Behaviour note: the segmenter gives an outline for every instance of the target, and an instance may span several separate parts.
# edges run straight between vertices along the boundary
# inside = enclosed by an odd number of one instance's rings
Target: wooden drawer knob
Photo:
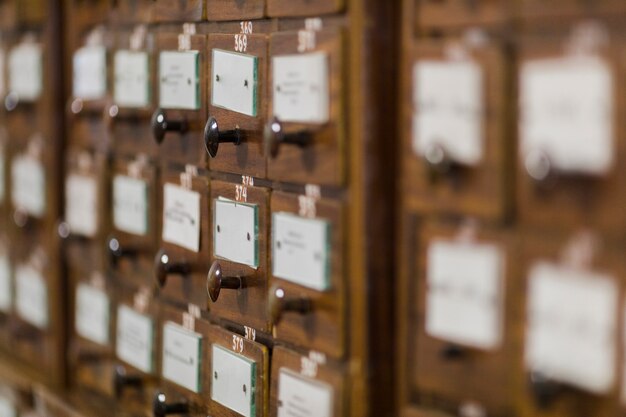
[[[288,298],[284,290],[278,286],[270,290],[269,301],[268,303],[269,307],[269,314],[273,324],[278,324],[282,317],[283,313],[288,312],[294,312],[300,314],[306,314],[312,311],[313,307],[312,302],[309,298],[305,298],[301,297],[297,298]]]
[[[157,392],[154,399],[153,404],[153,413],[154,417],[162,417],[173,414],[179,414],[188,413],[189,409],[189,405],[185,403],[176,403],[168,404],[165,394],[161,392]]]
[[[247,277],[237,276],[223,276],[221,265],[218,261],[214,261],[207,276],[207,292],[213,302],[218,300],[221,289],[233,289],[235,290],[244,288],[245,278]]]
[[[284,144],[294,145],[302,148],[308,145],[312,142],[313,136],[312,132],[307,130],[303,130],[291,133],[286,133],[281,122],[275,117],[266,125],[264,132],[264,136],[266,151],[273,159],[278,155],[280,146]]]
[[[151,123],[153,135],[155,140],[160,145],[163,141],[167,132],[178,132],[182,134],[186,132],[188,127],[187,122],[184,120],[176,121],[167,119],[166,114],[163,109],[158,108],[154,113],[152,117]]]
[[[208,152],[211,157],[216,157],[220,143],[232,143],[237,147],[242,141],[242,133],[239,128],[231,130],[219,131],[218,122],[214,117],[210,117],[205,125],[204,134],[204,139],[206,151]]]
[[[156,281],[160,287],[165,286],[168,275],[173,274],[185,275],[192,271],[188,263],[173,263],[169,255],[162,249],[155,255],[154,266],[154,273]]]

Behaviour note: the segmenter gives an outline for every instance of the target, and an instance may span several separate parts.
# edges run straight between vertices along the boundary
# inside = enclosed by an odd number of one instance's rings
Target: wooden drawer
[[[153,19],[155,4],[154,0],[118,0],[112,5],[111,20],[117,23],[131,24],[138,23],[150,23]]]
[[[289,342],[302,347],[320,351],[334,357],[343,357],[346,349],[346,280],[344,266],[345,259],[343,249],[345,235],[343,206],[340,201],[325,199],[314,200],[310,197],[274,191],[271,200],[272,226],[271,249],[272,268],[270,282],[269,305],[270,319],[274,326],[273,333],[277,340]]]
[[[264,17],[266,5],[266,0],[245,0],[233,3],[226,0],[206,0],[206,13],[208,21],[233,21],[249,19],[259,19]]]
[[[160,184],[157,167],[140,156],[135,159],[117,159],[113,164],[113,171],[111,185],[111,234],[108,238],[107,245],[110,257],[109,262],[118,279],[132,282],[138,285],[149,285],[153,282],[151,274],[159,237],[159,226],[161,218],[157,209],[159,205]]]
[[[267,301],[268,289],[268,262],[269,216],[270,192],[267,188],[255,187],[251,177],[245,177],[242,184],[235,184],[218,181],[211,181],[211,201],[213,213],[212,230],[213,241],[212,266],[207,277],[207,290],[211,299],[210,310],[217,315],[265,332],[269,332],[270,326]]]
[[[274,33],[270,39],[270,68],[268,79],[269,100],[268,105],[268,120],[265,129],[265,143],[268,160],[268,178],[290,182],[341,185],[345,180],[345,157],[349,148],[346,142],[343,87],[345,83],[343,36],[340,28],[325,28],[318,31],[308,30]]]
[[[206,416],[210,402],[211,382],[211,348],[208,335],[212,326],[209,322],[199,317],[199,307],[190,305],[188,311],[181,310],[163,305],[162,314],[162,343],[159,355],[161,374],[161,386],[154,398],[153,405],[154,415],[164,415],[156,413],[169,407],[171,415],[175,406],[179,407],[178,412],[195,417]]]
[[[540,20],[551,21],[553,22],[567,18],[609,17],[626,11],[626,5],[622,2],[618,0],[598,0],[587,3],[583,0],[554,0],[547,2],[543,2],[540,0],[520,0],[519,4],[520,14],[525,21],[530,24]]]
[[[153,22],[195,22],[203,20],[206,15],[206,4],[205,0],[155,0],[153,7]]]
[[[163,174],[163,190],[161,196],[161,207],[158,214],[162,220],[160,246],[154,260],[154,275],[162,297],[182,303],[190,302],[204,308],[207,306],[206,275],[211,263],[210,250],[211,245],[209,181],[205,176],[195,174],[193,170],[186,172],[169,171]]]
[[[308,0],[267,0],[267,14],[272,17],[295,16],[314,16],[323,14],[340,13],[346,6],[346,0],[320,0],[316,1]]]
[[[293,414],[298,410],[302,410],[312,415],[323,417],[337,417],[350,415],[344,396],[347,389],[343,366],[335,364],[326,363],[324,358],[314,355],[305,356],[281,346],[276,346],[273,351],[271,375],[270,408],[270,416],[274,417]]]
[[[151,287],[123,287],[119,286],[116,319],[116,346],[115,350],[118,363],[115,370],[113,380],[114,393],[122,408],[135,415],[151,415],[151,405],[154,393],[158,386],[160,343],[161,338],[159,321],[161,306],[153,297]]]
[[[513,205],[513,174],[510,168],[513,162],[514,140],[507,117],[513,109],[508,104],[508,92],[512,86],[509,80],[504,46],[493,40],[475,46],[456,38],[450,38],[444,41],[416,41],[412,51],[412,60],[406,70],[412,82],[411,88],[404,89],[404,124],[402,152],[403,169],[402,186],[408,206],[420,213],[437,214],[462,214],[500,221],[511,216]]]
[[[259,417],[266,416],[269,408],[270,362],[269,350],[266,346],[217,326],[210,326],[207,336],[210,344],[208,348],[209,362],[213,365],[209,369],[209,374],[211,378],[211,401],[209,407],[209,414],[227,417],[236,417],[242,415],[248,415],[252,417]]]
[[[266,113],[267,47],[267,36],[263,34],[252,34],[252,22],[243,22],[241,34],[209,34],[207,58],[209,65],[208,73],[211,86],[211,96],[209,100],[209,119],[205,127],[204,137],[206,150],[209,154],[209,166],[212,171],[230,172],[262,178],[266,176],[266,160],[263,145],[263,125]]]
[[[622,368],[619,364],[623,340],[623,259],[620,249],[589,230],[580,230],[572,233],[548,236],[536,233],[522,234],[523,245],[520,259],[524,266],[522,271],[526,297],[525,330],[525,382],[520,415],[524,417],[563,416],[613,416],[617,413],[618,384]]]
[[[418,33],[422,33],[437,30],[450,30],[474,27],[485,27],[501,25],[511,21],[516,3],[506,0],[479,0],[472,2],[461,0],[415,0],[415,20]]]
[[[155,103],[157,75],[157,64],[154,51],[154,33],[148,30],[145,25],[138,25],[132,30],[121,30],[116,32],[115,41],[115,50],[112,55],[110,72],[112,80],[112,104],[104,116],[109,125],[114,154],[126,157],[140,153],[153,158],[157,158],[159,148],[152,135],[151,124],[151,117],[155,108]]]
[[[157,100],[158,109],[154,113],[151,120],[154,140],[160,145],[160,157],[162,161],[173,162],[180,164],[191,164],[201,167],[205,166],[207,157],[204,145],[204,130],[207,114],[206,96],[207,86],[206,57],[206,36],[194,34],[195,26],[185,25],[183,34],[169,33],[159,33],[156,38],[157,48],[159,52],[157,69],[158,73]]]
[[[522,224],[564,232],[574,227],[584,226],[598,229],[612,236],[621,236],[626,228],[626,213],[615,202],[616,197],[621,198],[626,184],[626,174],[619,168],[623,165],[625,156],[624,129],[619,121],[624,108],[624,98],[618,93],[623,85],[623,58],[619,48],[615,45],[604,42],[603,28],[596,25],[582,25],[572,29],[570,37],[565,34],[542,35],[527,39],[520,52],[519,87],[519,142],[517,170],[517,196],[519,217]],[[581,88],[580,79],[585,79],[588,89]],[[581,48],[581,52],[571,53],[572,48]]]
[[[114,354],[115,338],[115,322],[117,290],[112,282],[107,282],[105,275],[101,272],[92,269],[87,265],[70,269],[71,293],[69,298],[71,309],[70,347],[69,364],[73,388],[78,391],[91,391],[110,398],[114,398],[113,376],[115,369],[115,358]]]
[[[109,175],[108,168],[108,157],[103,154],[75,149],[69,149],[66,154],[66,173],[64,194],[65,198],[65,206],[64,210],[66,223],[72,236],[88,239],[102,239],[109,229],[109,213],[110,201],[108,194]]]
[[[399,384],[406,389],[405,404],[401,404],[402,409],[412,406],[432,406],[450,410],[460,410],[471,405],[490,416],[509,416],[515,410],[511,407],[519,396],[517,378],[521,371],[522,336],[518,320],[522,302],[515,258],[518,248],[511,232],[499,229],[481,227],[476,223],[469,222],[465,224],[431,222],[415,229],[416,243],[408,252],[410,287],[401,289],[399,294],[406,309],[401,315],[401,350],[405,356],[398,361],[404,365]]]

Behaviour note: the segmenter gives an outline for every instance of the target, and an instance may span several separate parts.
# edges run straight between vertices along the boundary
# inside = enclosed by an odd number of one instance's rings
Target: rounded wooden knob
[[[443,174],[449,172],[453,164],[452,161],[444,147],[438,144],[431,144],[425,151],[423,157],[431,172],[436,173]]]
[[[265,149],[267,154],[274,158],[278,155],[280,146],[283,144],[288,144],[303,147],[307,146],[312,140],[313,136],[311,132],[306,130],[290,133],[285,133],[283,125],[275,116],[265,127],[264,132]]]
[[[547,183],[552,178],[554,178],[556,173],[552,162],[549,156],[544,151],[531,151],[526,156],[524,162],[524,166],[527,173],[533,180],[539,183]]]
[[[189,265],[185,263],[173,263],[166,251],[162,249],[155,255],[154,266],[154,273],[155,279],[159,286],[162,287],[166,284],[168,274],[187,274],[191,271]]]
[[[162,417],[173,414],[178,414],[187,413],[189,410],[189,405],[185,403],[176,403],[168,404],[165,394],[161,392],[157,392],[154,398],[153,403],[153,413],[154,417]]]
[[[269,310],[269,315],[272,323],[277,324],[279,323],[282,317],[284,312],[294,312],[300,314],[306,314],[312,311],[312,301],[308,298],[287,298],[285,291],[279,287],[273,287],[270,291],[268,304]]]
[[[19,97],[17,93],[13,92],[9,92],[5,97],[4,103],[5,105],[5,109],[9,112],[11,112],[16,109],[19,103]]]
[[[239,129],[220,131],[219,129],[217,120],[211,116],[208,120],[205,126],[204,133],[205,148],[211,157],[216,157],[220,143],[233,143],[236,147],[242,142],[242,135]]]
[[[221,289],[238,289],[243,288],[244,278],[237,276],[229,276],[227,277],[223,276],[221,265],[218,261],[214,261],[209,270],[207,277],[207,292],[214,303],[218,300]]]
[[[109,255],[111,265],[116,266],[121,258],[125,257],[129,257],[136,256],[138,252],[136,249],[128,248],[124,248],[116,237],[109,237],[107,244],[107,248]]]
[[[125,367],[121,366],[117,366],[115,369],[113,382],[114,390],[116,397],[119,398],[122,396],[123,391],[127,388],[133,388],[138,389],[142,388],[144,380],[141,376],[135,375],[128,375]]]
[[[151,122],[152,130],[155,141],[160,145],[163,141],[167,132],[171,132],[176,131],[184,134],[187,130],[187,122],[183,120],[184,121],[178,121],[168,120],[166,114],[164,110],[159,107],[153,114]]]

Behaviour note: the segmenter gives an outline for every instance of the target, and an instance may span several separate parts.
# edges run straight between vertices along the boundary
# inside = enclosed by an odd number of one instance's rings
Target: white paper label
[[[456,343],[482,349],[495,349],[501,344],[503,333],[503,319],[504,255],[496,245],[486,244],[457,243],[438,239],[429,245],[427,256],[427,281],[428,287],[426,297],[426,332],[431,336]]]
[[[196,192],[171,184],[164,184],[163,207],[163,228],[162,237],[164,241],[175,244],[191,251],[198,252],[200,243],[200,194]]]
[[[134,108],[148,107],[150,104],[150,98],[149,57],[147,52],[123,50],[120,50],[115,53],[114,62],[114,99],[116,104],[121,107]]]
[[[96,181],[93,177],[73,174],[70,174],[66,180],[66,219],[73,234],[81,235],[89,237],[94,237],[98,230],[98,189]]]
[[[258,210],[257,205],[237,202],[226,199],[220,198],[215,200],[214,210],[214,252],[215,256],[235,262],[257,268],[258,264]]]
[[[13,295],[12,286],[12,282],[11,269],[9,259],[7,255],[1,255],[0,258],[0,311],[5,313],[9,313],[11,309],[12,305],[12,293]]]
[[[477,165],[483,157],[483,112],[484,107],[483,86],[483,74],[480,66],[474,62],[450,62],[430,60],[424,60],[416,63],[413,69],[413,96],[415,111],[413,118],[413,149],[419,155],[424,155],[433,147],[441,147],[452,160],[465,165]]]
[[[73,61],[73,95],[84,100],[94,100],[103,98],[107,92],[107,74],[106,51],[105,47],[101,46],[87,46],[77,50],[74,54]]]
[[[300,285],[320,291],[328,290],[330,284],[329,279],[330,269],[329,254],[330,238],[329,234],[330,225],[327,221],[319,219],[308,219],[289,213],[274,213],[273,218],[273,257],[273,275]]]
[[[41,46],[37,44],[25,43],[15,47],[11,51],[8,59],[9,85],[11,92],[16,93],[20,100],[26,102],[32,102],[37,100],[41,96],[43,89],[43,56]]]
[[[589,57],[577,58],[572,57],[535,60],[522,65],[520,78],[520,145],[521,157],[525,158],[530,152],[544,152],[555,168],[562,171],[596,175],[605,174],[614,164],[614,136],[613,119],[614,115],[613,78],[610,66],[603,59]]]
[[[214,49],[212,53],[212,105],[230,110],[250,116],[257,116],[257,111],[256,105],[257,101],[257,72],[258,58],[254,56]]]
[[[200,108],[200,91],[199,70],[200,60],[198,51],[162,51],[159,57],[159,81],[160,107],[167,109],[173,109],[196,110]]]
[[[162,359],[163,367],[162,374],[164,378],[196,393],[200,393],[200,370],[202,335],[188,330],[172,322],[164,323],[163,332],[163,355]]]
[[[613,277],[603,274],[570,269],[547,262],[539,262],[532,266],[529,272],[528,307],[526,347],[526,362],[529,369],[540,372],[552,379],[564,382],[595,393],[604,393],[612,389],[615,378],[615,367],[617,319],[617,299],[618,289]]]
[[[19,316],[27,322],[41,329],[45,329],[48,325],[48,318],[49,314],[48,303],[48,293],[47,284],[43,276],[35,269],[27,265],[16,266],[15,275],[15,285],[16,309]]]
[[[256,384],[256,363],[246,357],[233,353],[217,344],[212,345],[212,361],[213,371],[212,375],[211,396],[212,400],[217,402],[245,417],[250,417],[256,415],[255,410]]]
[[[333,391],[331,386],[325,383],[300,376],[289,370],[285,369],[281,369],[279,373],[278,402],[278,413],[277,417],[331,417],[333,414]]]
[[[142,236],[146,235],[148,231],[148,184],[143,180],[121,175],[115,175],[113,182],[113,220],[115,228],[121,231],[132,234]]]
[[[153,349],[154,327],[152,319],[148,316],[139,313],[124,304],[118,306],[117,315],[117,328],[116,351],[118,358],[145,373],[153,373]]]
[[[108,295],[104,292],[92,286],[85,284],[78,284],[76,288],[75,323],[75,329],[78,335],[97,344],[104,345],[108,344],[109,340],[109,331],[110,303]]]
[[[0,417],[17,417],[17,410],[15,406],[12,401],[6,398],[2,397],[0,397]]]
[[[11,190],[12,196],[12,201],[14,206],[23,210],[29,215],[40,218],[44,216],[46,208],[45,187],[45,174],[43,165],[36,159],[25,155],[15,157],[12,162],[11,170],[12,186]]]
[[[272,58],[273,70],[273,113],[279,120],[287,122],[298,122],[316,124],[323,124],[329,121],[329,76],[328,55],[323,52],[314,52],[316,53],[279,56]]]

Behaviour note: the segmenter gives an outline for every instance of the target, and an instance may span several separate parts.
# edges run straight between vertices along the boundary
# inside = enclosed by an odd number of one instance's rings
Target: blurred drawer
[[[160,145],[160,160],[182,164],[192,164],[203,168],[206,163],[206,153],[204,145],[204,130],[207,114],[206,96],[207,88],[206,56],[206,35],[195,35],[195,26],[184,25],[183,34],[169,33],[158,33],[156,40],[158,53],[157,100],[159,108],[154,112],[151,122],[154,140]]]
[[[217,326],[210,326],[207,336],[210,344],[208,351],[211,364],[209,371],[211,378],[211,402],[209,406],[209,414],[227,417],[249,416],[254,417],[266,416],[269,406],[269,391],[270,377],[269,372],[270,362],[269,351],[267,347]]]
[[[154,0],[153,11],[153,22],[195,22],[203,20],[206,15],[206,4],[207,0]]]
[[[155,4],[154,0],[118,0],[112,4],[112,20],[116,22],[128,24],[139,23],[150,23],[153,19]]]
[[[617,387],[622,368],[618,361],[623,340],[623,289],[624,267],[621,247],[615,247],[588,229],[567,235],[524,234],[522,252],[523,270],[526,299],[525,336],[525,379],[521,416],[527,417],[592,415],[600,417],[617,415],[618,399]]]
[[[345,182],[345,156],[349,149],[345,135],[345,120],[343,96],[344,59],[343,36],[340,28],[325,28],[318,31],[310,30],[276,33],[270,38],[270,70],[268,79],[269,99],[268,107],[269,119],[265,128],[265,143],[268,160],[268,177],[277,180],[304,183],[339,185]]]
[[[412,87],[405,89],[405,123],[403,151],[403,193],[409,206],[420,213],[450,213],[476,216],[500,221],[510,216],[513,203],[513,174],[510,168],[513,162],[514,141],[507,118],[512,110],[507,103],[509,84],[504,46],[492,41],[475,45],[456,38],[450,38],[444,41],[417,41],[413,49],[413,59],[407,71],[411,71]]]
[[[418,33],[446,30],[457,30],[465,28],[503,25],[511,21],[515,11],[515,2],[504,0],[477,0],[473,1],[459,0],[415,0],[415,15],[416,29]]]
[[[118,278],[140,285],[149,285],[152,281],[151,272],[159,238],[158,227],[161,218],[158,211],[159,203],[160,184],[158,176],[158,168],[140,156],[135,159],[117,159],[113,164],[113,170],[111,186],[111,212],[112,234],[108,237],[107,245],[110,257],[109,261]]]
[[[252,34],[252,22],[243,22],[241,34],[209,34],[209,70],[211,85],[211,97],[209,105],[209,119],[205,127],[204,137],[206,150],[209,154],[209,166],[212,171],[230,172],[258,177],[266,177],[266,160],[263,145],[263,124],[266,113],[267,47],[267,34]],[[233,38],[235,46],[233,51]]]
[[[206,277],[211,262],[210,251],[211,244],[209,183],[207,178],[196,173],[192,170],[185,172],[168,171],[164,173],[162,178],[163,188],[161,199],[161,208],[158,215],[162,218],[160,248],[154,259],[154,277],[160,288],[161,297],[183,303],[189,302],[205,308],[207,304]]]
[[[3,231],[0,234],[0,345],[2,350],[11,351],[11,346],[12,342],[11,335],[11,317],[15,300],[14,294],[13,263],[16,249],[9,238],[7,233]]]
[[[271,375],[270,416],[277,417],[286,417],[299,414],[320,417],[337,417],[350,415],[347,404],[344,400],[344,396],[347,389],[343,367],[336,364],[327,364],[323,357],[314,356],[304,356],[281,346],[276,346],[273,351]]]
[[[195,417],[206,416],[210,402],[211,382],[211,348],[208,337],[212,326],[199,316],[200,310],[198,306],[190,305],[188,311],[179,310],[172,307],[163,306],[162,313],[162,342],[160,354],[161,368],[161,390],[156,393],[153,403],[153,412],[155,416],[170,414],[182,414]]]
[[[531,24],[535,22],[542,21],[553,23],[561,21],[565,18],[574,18],[605,17],[614,16],[619,13],[624,13],[626,10],[626,4],[619,0],[595,0],[592,2],[587,2],[583,0],[554,0],[547,2],[539,0],[520,0],[519,4],[520,14],[527,22]]]
[[[328,199],[314,199],[310,197],[274,191],[271,199],[272,228],[271,247],[272,271],[270,281],[269,307],[270,319],[274,326],[273,333],[277,340],[285,341],[306,348],[323,352],[334,357],[343,357],[346,347],[346,290],[344,262],[345,232],[342,202]]]
[[[251,177],[244,177],[243,184],[235,184],[218,181],[211,181],[211,201],[213,213],[212,229],[213,241],[213,262],[207,278],[207,290],[211,299],[210,310],[217,315],[268,333],[270,328],[267,306],[268,282],[268,267],[269,209],[270,191],[262,187],[254,187]]]
[[[519,86],[519,137],[517,185],[519,218],[522,224],[562,231],[581,226],[596,228],[608,234],[621,237],[626,229],[626,213],[615,201],[623,196],[626,185],[626,173],[620,169],[624,162],[625,144],[623,139],[624,131],[620,118],[624,110],[623,101],[619,92],[623,86],[623,61],[621,48],[607,42],[603,27],[593,24],[574,27],[569,38],[565,33],[529,37],[523,45],[520,53]]]
[[[267,14],[272,17],[303,16],[314,16],[322,14],[339,13],[346,7],[346,0],[319,0],[315,1],[305,0],[267,0]]]
[[[112,104],[108,109],[108,114],[104,116],[110,124],[110,129],[112,137],[112,147],[115,154],[126,157],[140,153],[155,159],[158,155],[158,145],[152,137],[151,118],[155,108],[155,93],[157,78],[154,48],[154,34],[143,25],[139,25],[132,30],[120,30],[115,32],[115,51],[113,55],[110,69],[112,80]]]
[[[399,340],[407,357],[399,360],[408,365],[401,384],[407,387],[408,398],[429,398],[433,405],[460,410],[471,406],[490,416],[509,416],[520,392],[516,382],[521,370],[521,333],[517,319],[522,306],[521,287],[516,276],[515,254],[519,251],[509,231],[480,227],[475,223],[457,224],[432,222],[414,231],[418,241],[409,258],[411,287],[399,291],[407,308],[402,317],[404,332],[409,338]],[[410,405],[424,406],[419,404],[402,404],[403,408]]]
[[[206,14],[209,21],[239,21],[247,19],[259,19],[264,17],[266,5],[266,0],[245,0],[234,3],[228,0],[206,0]],[[242,22],[243,24],[248,22]]]

